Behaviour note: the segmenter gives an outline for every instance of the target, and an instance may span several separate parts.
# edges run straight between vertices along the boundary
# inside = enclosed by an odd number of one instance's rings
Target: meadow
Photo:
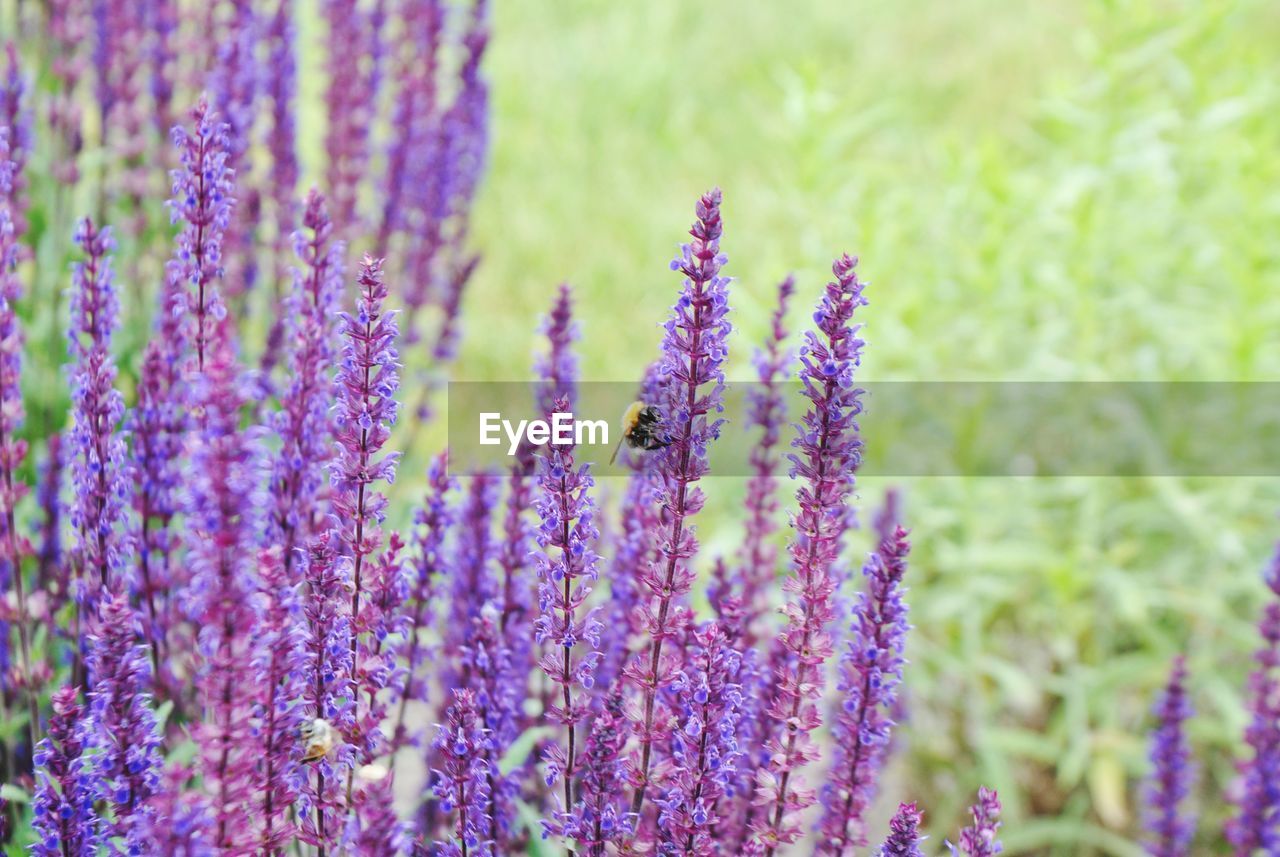
[[[725,373],[730,381],[755,378],[749,354],[767,338],[779,280],[795,273],[787,346],[797,347],[839,252],[857,253],[866,296],[860,381],[1280,381],[1280,251],[1280,59],[1280,9],[1264,2],[898,3],[571,2],[494,4],[482,69],[488,83],[490,144],[464,241],[481,259],[462,296],[456,357],[431,363],[408,345],[402,350],[402,414],[385,448],[402,453],[384,528],[411,530],[448,422],[414,423],[418,395],[446,381],[529,381],[545,345],[539,326],[563,281],[572,284],[581,381],[638,384],[655,356],[680,279],[668,270],[700,193],[721,187],[732,325]],[[898,728],[869,826],[877,843],[900,800],[919,801],[929,854],[954,838],[980,785],[999,792],[1004,855],[1143,855],[1141,815],[1153,706],[1176,656],[1186,655],[1194,713],[1187,730],[1200,771],[1190,803],[1200,818],[1191,854],[1233,853],[1222,836],[1248,717],[1245,689],[1268,591],[1261,580],[1280,532],[1280,478],[1183,476],[1174,469],[1145,477],[905,477],[863,472],[852,500],[862,525],[845,548],[855,567],[874,545],[872,519],[887,489],[899,488],[912,545],[905,597],[911,608]],[[61,153],[51,145],[31,152],[26,299],[18,308],[29,335],[23,389],[33,450],[18,476],[36,485],[45,435],[70,423],[66,377],[71,217],[103,209],[116,226],[122,325],[113,348],[125,403],[132,408],[173,230],[159,202],[168,186],[153,175],[144,227],[128,230],[129,202],[104,196],[102,178],[118,166],[100,138],[89,84],[74,93],[85,105],[82,180],[68,191],[54,175]],[[326,97],[333,70],[320,3],[296,3],[298,191],[329,180]],[[701,619],[715,614],[705,591],[713,557],[733,555],[744,538],[745,478],[706,477],[691,602]],[[241,331],[246,356],[258,357],[274,317],[265,287],[245,299]],[[392,95],[383,95],[371,127],[371,175],[385,170],[395,135]],[[19,46],[39,93],[58,92],[50,55],[34,39]],[[20,33],[31,3],[0,3],[0,42]],[[600,479],[609,518],[617,518],[623,481]],[[379,211],[384,191],[362,184],[357,207]],[[30,501],[19,507],[20,529],[36,530],[40,510]],[[352,234],[351,270],[372,241]],[[779,492],[784,515],[793,508],[789,481]],[[402,305],[391,259],[391,306]],[[557,853],[533,835],[529,853]],[[420,321],[435,323],[440,308],[428,304]]]

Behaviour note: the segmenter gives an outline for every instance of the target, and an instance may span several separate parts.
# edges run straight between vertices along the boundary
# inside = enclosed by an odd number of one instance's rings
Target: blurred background
[[[1280,380],[1280,6],[1264,2],[954,2],[497,2],[488,70],[493,84],[495,149],[478,205],[476,242],[486,256],[465,308],[466,332],[454,376],[466,380],[526,380],[537,324],[561,279],[577,289],[586,380],[629,381],[650,361],[679,279],[666,269],[701,191],[717,183],[725,192],[725,249],[733,276],[734,377],[751,378],[748,355],[764,332],[776,282],[790,270],[799,278],[790,324],[804,326],[835,254],[854,251],[869,282],[867,380]],[[1176,652],[1189,654],[1197,716],[1189,728],[1204,770],[1197,800],[1204,814],[1195,853],[1223,852],[1219,825],[1244,722],[1241,700],[1264,592],[1258,576],[1279,533],[1280,486],[1275,479],[901,479],[914,536],[906,719],[884,806],[919,799],[936,847],[957,825],[979,782],[997,787],[1006,806],[1006,854],[1136,854],[1148,708]],[[739,538],[740,479],[710,479],[711,511],[697,526],[708,556],[729,551]],[[885,479],[861,480],[863,518],[879,500]]]

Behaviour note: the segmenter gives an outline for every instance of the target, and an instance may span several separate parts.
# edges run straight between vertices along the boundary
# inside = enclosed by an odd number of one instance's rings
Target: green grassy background
[[[735,377],[749,376],[745,356],[764,331],[775,282],[789,270],[800,277],[793,324],[803,324],[835,253],[857,252],[870,282],[865,377],[878,379],[1273,380],[1279,377],[1280,85],[1274,45],[1280,42],[1280,9],[1269,3],[990,2],[498,3],[489,69],[493,81],[495,149],[476,217],[485,263],[467,303],[468,332],[454,376],[470,380],[527,378],[537,319],[561,279],[577,288],[588,380],[634,379],[655,351],[659,324],[678,284],[665,265],[690,220],[695,195],[714,183],[723,187],[729,272],[734,273]],[[1269,555],[1280,491],[1276,480],[1148,479],[919,479],[905,484],[916,545],[910,597],[915,625],[907,676],[910,716],[885,800],[921,799],[936,843],[953,830],[979,781],[998,787],[1005,802],[1007,854],[1134,854],[1147,707],[1175,651],[1189,652],[1199,713],[1192,736],[1207,769],[1198,798],[1206,816],[1197,854],[1221,850],[1222,797],[1244,720],[1239,701],[1263,591],[1257,573]],[[710,551],[733,549],[739,481],[712,480],[712,508],[698,529]],[[877,502],[882,481],[862,483],[863,506]]]
[[[1254,2],[853,2],[497,1],[488,70],[494,94],[494,151],[475,215],[474,242],[485,258],[465,305],[465,337],[452,376],[464,380],[525,380],[538,322],[560,280],[576,286],[586,380],[632,381],[652,357],[678,280],[666,266],[684,236],[698,192],[722,186],[735,328],[731,377],[749,378],[748,353],[764,332],[776,282],[789,270],[799,276],[792,325],[805,324],[834,255],[858,252],[868,288],[866,378],[880,380],[1280,380],[1280,73],[1280,6]],[[1205,818],[1195,853],[1222,853],[1223,798],[1244,722],[1241,698],[1263,593],[1258,574],[1279,531],[1280,479],[902,479],[914,541],[906,718],[880,816],[900,798],[922,801],[934,847],[954,832],[979,782],[997,787],[1006,806],[1006,854],[1135,854],[1147,710],[1175,652],[1188,652],[1198,710],[1191,735],[1205,769],[1197,799]],[[27,314],[34,345],[61,359],[63,314],[50,312],[65,283],[65,243],[38,206],[31,220],[40,245]],[[309,182],[320,176],[325,73],[314,3],[303,3],[300,144]],[[738,544],[741,479],[712,479],[698,533],[709,558]],[[66,410],[53,362],[31,356],[25,380],[34,423]],[[421,489],[420,467],[444,439],[438,425],[413,441],[393,499],[401,523]],[[120,348],[126,389],[147,326],[129,288]],[[47,149],[33,154],[33,195],[48,202]],[[877,503],[886,480],[863,479],[860,506]],[[121,269],[132,285],[156,276],[153,262]],[[68,213],[92,207],[90,186],[65,203]],[[408,445],[403,423],[392,443]]]

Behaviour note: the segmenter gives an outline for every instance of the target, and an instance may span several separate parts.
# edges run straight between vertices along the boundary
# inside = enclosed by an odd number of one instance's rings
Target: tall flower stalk
[[[329,55],[332,73],[326,95],[330,122],[325,137],[327,165],[326,181],[337,221],[345,230],[357,227],[357,192],[368,166],[369,133],[374,121],[384,58],[384,38],[385,0],[375,0],[372,6],[349,0],[324,0],[322,10],[329,26]]]
[[[921,822],[921,814],[914,803],[902,803],[898,808],[890,823],[890,834],[878,850],[875,857],[925,857],[918,844],[922,838],[919,834],[919,826]]]
[[[845,254],[833,264],[834,280],[827,285],[814,317],[818,330],[807,332],[800,354],[802,384],[809,406],[793,445],[791,476],[803,481],[797,492],[798,511],[793,522],[795,536],[790,545],[793,573],[784,587],[791,596],[785,609],[788,623],[780,642],[788,655],[778,664],[777,691],[769,711],[774,727],[769,743],[772,758],[756,775],[757,791],[768,815],[756,821],[750,851],[772,855],[779,846],[795,843],[802,834],[798,814],[816,801],[813,790],[795,781],[797,772],[820,755],[810,735],[822,723],[818,703],[823,689],[823,666],[833,653],[833,641],[826,628],[832,616],[833,568],[839,553],[848,495],[851,491],[862,448],[857,421],[862,391],[854,386],[854,374],[861,361],[862,340],[857,336],[858,325],[850,323],[856,309],[866,303],[855,271],[856,259]]]
[[[1190,793],[1194,777],[1190,750],[1185,733],[1185,723],[1193,713],[1186,686],[1187,674],[1185,659],[1179,655],[1175,660],[1168,682],[1154,709],[1158,724],[1150,737],[1150,759],[1152,766],[1145,793],[1146,813],[1146,826],[1150,836],[1147,852],[1155,857],[1186,857],[1194,830],[1194,819],[1184,813],[1181,805]]]
[[[707,471],[707,446],[719,434],[720,420],[712,416],[722,410],[723,368],[730,325],[727,319],[729,279],[720,275],[727,258],[718,251],[722,231],[720,190],[714,189],[699,199],[690,240],[670,266],[684,277],[683,289],[666,324],[662,347],[663,427],[670,442],[658,458],[663,513],[650,537],[656,547],[656,561],[643,570],[641,583],[648,591],[641,618],[648,638],[644,650],[626,667],[626,675],[639,690],[640,704],[636,727],[639,741],[632,777],[635,788],[631,812],[640,813],[649,784],[654,747],[669,727],[656,717],[660,694],[675,679],[675,660],[663,657],[664,644],[686,626],[689,614],[685,602],[694,577],[689,563],[698,546],[688,520],[701,509],[705,498],[696,483]]]
[[[904,662],[903,651],[909,628],[902,584],[910,548],[906,531],[892,519],[895,505],[891,498],[876,524],[880,541],[862,569],[868,588],[859,594],[840,667],[838,686],[840,703],[832,722],[833,764],[822,794],[824,804],[818,854],[841,857],[866,844],[865,816],[875,798],[889,745]]]
[[[484,751],[489,740],[477,714],[474,694],[470,690],[455,689],[443,722],[433,743],[434,755],[440,766],[434,773],[433,793],[443,812],[454,816],[451,835],[438,852],[443,857],[487,857],[493,853],[489,839],[491,820],[487,814],[489,795],[489,770]]]
[[[37,837],[31,852],[38,857],[88,857],[95,854],[101,842],[98,817],[94,807],[100,786],[85,752],[88,741],[88,726],[77,698],[78,688],[64,687],[54,692],[51,702],[52,712],[48,726],[48,736],[37,746],[34,758],[37,785],[33,800],[33,824]]]
[[[955,846],[951,848],[953,855],[964,855],[964,857],[994,857],[1003,849],[997,835],[1001,824],[999,819],[1001,808],[997,792],[980,786],[977,796],[977,802],[969,808],[974,822],[960,832],[958,850]]]

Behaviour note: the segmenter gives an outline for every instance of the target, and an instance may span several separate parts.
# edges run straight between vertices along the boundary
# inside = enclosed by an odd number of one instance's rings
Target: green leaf
[[[5,784],[0,784],[0,799],[17,804],[25,804],[29,802],[30,797],[24,789],[12,784],[7,783]]]

